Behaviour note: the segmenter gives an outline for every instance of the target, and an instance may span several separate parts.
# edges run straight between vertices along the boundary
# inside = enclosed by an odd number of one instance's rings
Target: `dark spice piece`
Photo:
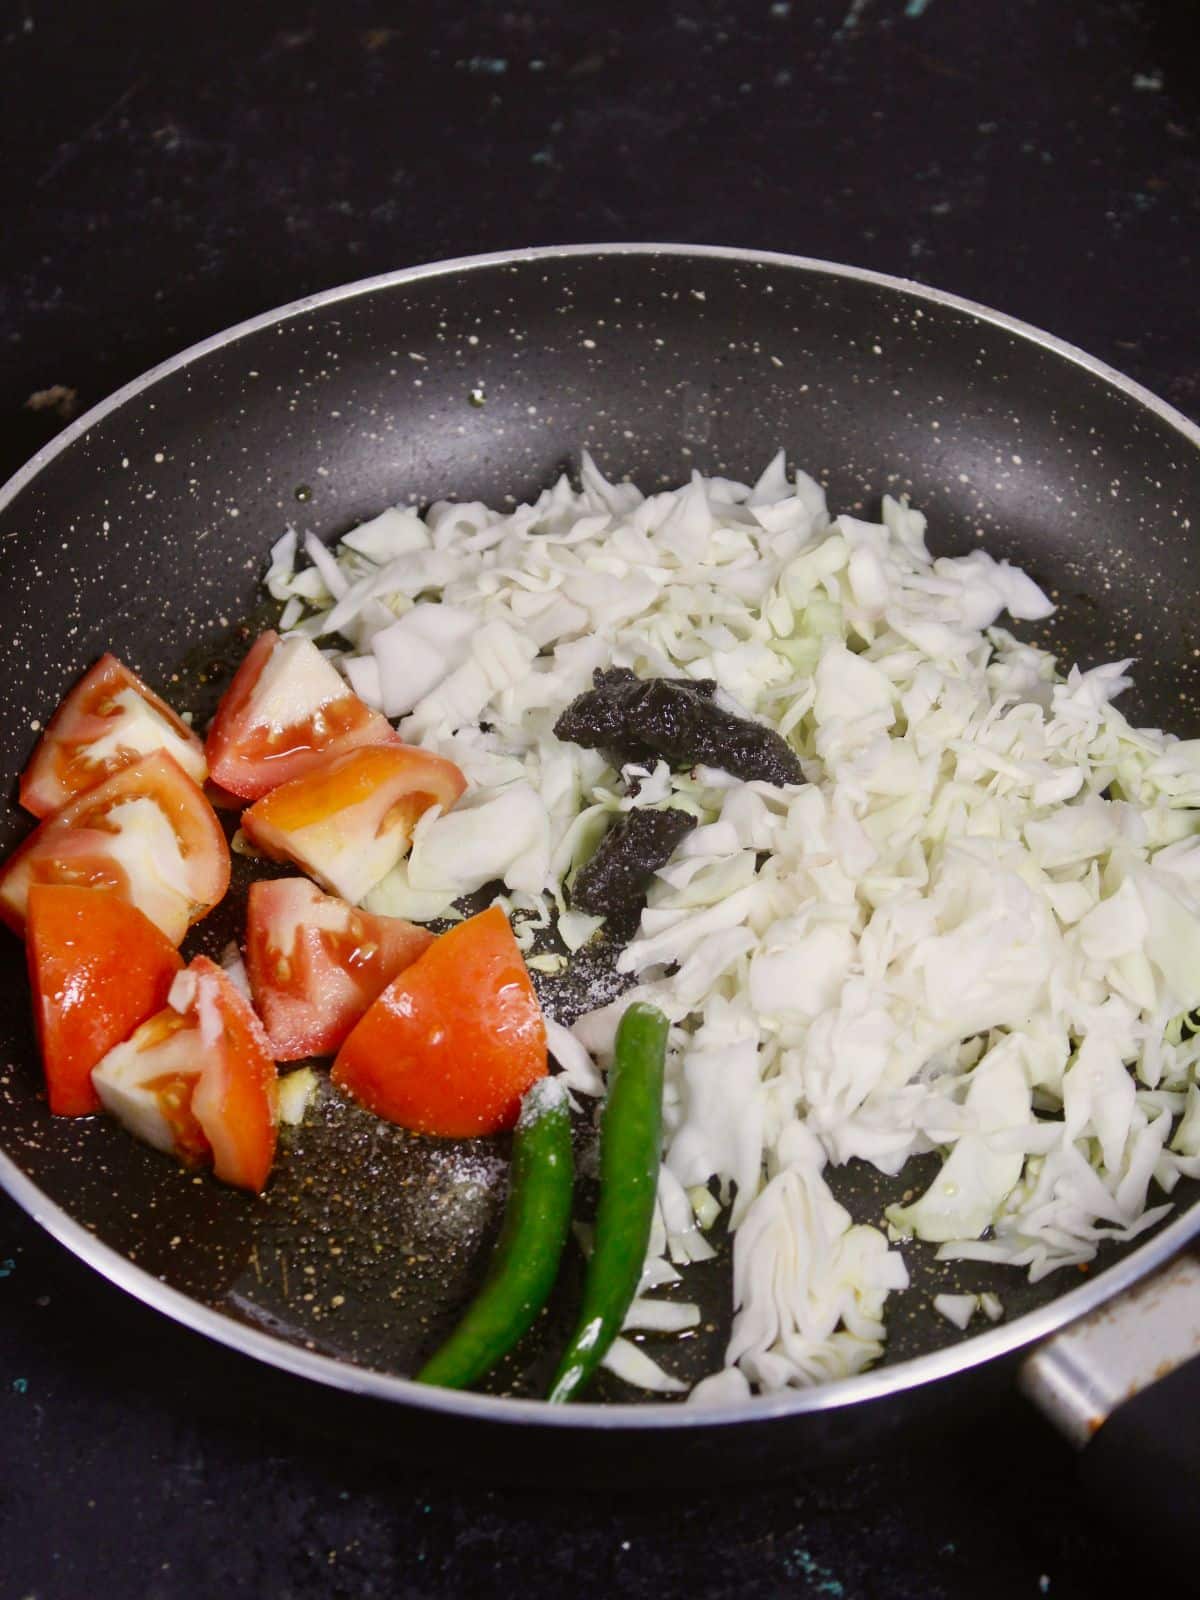
[[[594,673],[594,688],[577,697],[559,717],[554,730],[558,738],[614,753],[622,763],[663,757],[676,770],[701,763],[724,770],[741,779],[779,784],[803,782],[799,758],[780,735],[768,728],[720,709],[713,701],[714,681],[660,678],[640,679],[629,669],[615,668]]]
[[[641,906],[651,874],[667,861],[680,841],[696,824],[695,816],[674,807],[661,810],[633,809],[611,826],[592,857],[578,870],[571,892],[572,907],[592,915],[614,918]]]

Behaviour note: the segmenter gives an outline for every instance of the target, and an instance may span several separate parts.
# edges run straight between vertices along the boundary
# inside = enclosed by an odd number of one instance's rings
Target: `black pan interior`
[[[0,768],[12,783],[63,690],[96,655],[111,647],[202,724],[255,629],[271,618],[259,589],[267,548],[288,523],[330,539],[388,504],[453,497],[506,504],[534,495],[587,446],[607,472],[651,488],[677,484],[692,470],[755,476],[777,446],[827,485],[832,508],[871,514],[882,492],[907,493],[929,515],[934,549],[958,554],[977,544],[1022,562],[1061,604],[1042,636],[1070,660],[1137,656],[1136,719],[1194,733],[1200,657],[1189,622],[1197,565],[1188,516],[1200,502],[1200,452],[1172,422],[1091,369],[1007,326],[894,285],[786,263],[708,255],[613,251],[480,264],[380,285],[292,312],[180,364],[109,411],[44,465],[0,512],[0,586],[7,665],[0,704]],[[46,1193],[104,1241],[168,1284],[236,1318],[347,1361],[404,1374],[436,1343],[476,1278],[502,1205],[505,1143],[437,1144],[377,1123],[325,1090],[304,1127],[289,1135],[266,1197],[255,1202],[183,1171],[100,1119],[50,1119],[41,1096],[19,946],[4,934],[0,999],[0,1146]],[[940,1289],[999,1286],[1010,1319],[1072,1285],[1062,1273],[1031,1289],[1017,1273],[935,1264],[912,1246],[913,1289],[891,1301],[890,1362],[961,1338],[928,1304]],[[726,1267],[691,1269],[681,1294],[702,1301],[706,1324],[689,1342],[647,1339],[648,1350],[693,1376],[717,1363],[728,1319]],[[574,1265],[546,1317],[494,1382],[500,1392],[538,1393],[571,1311]],[[838,1194],[861,1220],[878,1220],[884,1202],[928,1176],[910,1167],[896,1186],[856,1163],[839,1174]],[[237,895],[194,933],[187,948],[214,952],[238,930]],[[28,827],[12,800],[0,824],[6,850]],[[545,1000],[569,1020],[579,994],[546,986]],[[614,1380],[607,1398],[635,1398]]]

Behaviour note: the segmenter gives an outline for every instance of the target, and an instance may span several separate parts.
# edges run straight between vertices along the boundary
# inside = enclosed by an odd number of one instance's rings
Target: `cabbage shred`
[[[528,931],[557,914],[577,946],[599,923],[568,910],[570,881],[616,815],[641,806],[681,806],[698,820],[655,876],[637,933],[618,958],[635,989],[582,1019],[555,1047],[575,1094],[599,1093],[621,1012],[633,997],[659,1005],[672,1020],[658,1212],[641,1290],[665,1284],[705,1255],[714,1190],[734,1230],[734,1325],[724,1368],[695,1387],[692,1401],[711,1405],[860,1372],[882,1353],[887,1296],[907,1287],[904,1241],[926,1240],[940,1256],[1025,1268],[1032,1279],[1093,1258],[1101,1239],[1128,1239],[1162,1219],[1179,1176],[1200,1177],[1200,1037],[1187,1014],[1200,1005],[1200,742],[1131,726],[1112,702],[1129,684],[1128,661],[1060,674],[1053,656],[996,625],[1001,614],[1037,622],[1054,608],[1027,575],[980,550],[956,559],[929,555],[922,514],[885,496],[880,523],[829,514],[821,487],[777,455],[754,486],[699,474],[670,494],[609,483],[585,453],[579,490],[566,479],[510,513],[454,502],[386,511],[298,572],[293,533],[274,547],[268,585],[293,628],[329,648],[360,696],[396,719],[402,736],[457,761],[471,788],[452,814],[425,813],[408,859],[366,896],[369,909],[422,920],[449,913],[456,898],[497,880]],[[721,705],[776,729],[800,756],[804,783],[740,782],[718,768],[613,770],[602,754],[556,739],[552,724],[602,667],[716,680]],[[854,1222],[829,1189],[827,1170],[857,1158],[896,1175],[913,1154],[940,1152],[943,1168],[923,1195],[887,1211],[887,1230]],[[624,1363],[654,1387],[675,1386],[654,1364]]]

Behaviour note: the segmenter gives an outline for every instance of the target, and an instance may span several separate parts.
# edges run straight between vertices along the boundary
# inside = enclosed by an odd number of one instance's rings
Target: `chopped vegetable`
[[[121,769],[75,798],[37,827],[0,868],[0,918],[17,933],[23,933],[29,887],[34,883],[62,883],[111,890],[140,909],[174,944],[225,895],[230,875],[230,853],[218,820],[204,794],[169,754],[160,749]]]
[[[932,1304],[935,1311],[962,1331],[966,1330],[975,1313],[980,1307],[980,1296],[973,1293],[943,1293],[933,1296]]]
[[[498,1132],[515,1125],[523,1096],[547,1071],[546,1032],[538,1003],[506,916],[495,906],[449,930],[384,990],[344,1043],[333,1066],[332,1079],[378,1115],[418,1132],[458,1138]]]
[[[242,995],[253,1004],[253,999],[248,976],[241,949],[236,940],[229,940],[221,951],[219,963],[226,975]]]
[[[974,1068],[965,1100],[965,1110],[973,1116],[973,1127],[959,1135],[945,1164],[923,1195],[909,1206],[888,1206],[885,1215],[899,1234],[913,1234],[932,1242],[977,1238],[992,1224],[1002,1204],[1017,1182],[1024,1164],[1024,1151],[1005,1147],[1013,1129],[1027,1124],[1032,1104],[1022,1051],[1008,1038],[986,1053]],[[1122,1068],[1121,1079],[1129,1082]]]
[[[275,1060],[283,1062],[315,1055],[334,1054],[380,992],[431,945],[434,935],[402,919],[375,916],[319,891],[308,879],[286,878],[252,883],[247,900],[246,965],[254,1002],[270,1040]]]
[[[29,892],[26,937],[35,1022],[45,1074],[50,1108],[55,1114],[77,1115],[100,1111],[101,1104],[92,1082],[92,1070],[106,1053],[163,1006],[182,961],[172,942],[141,912],[112,892],[58,884],[34,884]]]
[[[254,801],[282,783],[297,779],[323,758],[362,746],[394,743],[397,737],[386,719],[363,702],[309,640],[296,636],[282,641],[274,631],[267,631],[255,642],[221,701],[207,736],[206,748],[213,781],[234,796]]]
[[[373,636],[372,646],[380,687],[380,704],[388,718],[406,715],[453,670],[462,666],[470,657],[472,636],[478,631],[474,616],[446,604],[417,604]]]
[[[357,905],[407,851],[415,823],[434,804],[448,810],[464,791],[467,782],[455,764],[431,752],[395,743],[365,747],[319,758],[303,775],[274,789],[242,813],[242,829],[257,848],[273,858],[294,861],[333,893]]]
[[[984,1292],[979,1295],[979,1306],[990,1322],[994,1323],[1000,1321],[1004,1313],[1003,1304],[999,1296],[991,1292]]]
[[[514,1136],[508,1199],[502,1228],[483,1285],[449,1338],[416,1375],[419,1382],[457,1388],[468,1387],[493,1368],[531,1326],[551,1293],[570,1226],[573,1174],[570,1119],[566,1092],[557,1078],[539,1079],[524,1097]]]
[[[570,891],[572,907],[594,915],[615,917],[641,909],[652,874],[667,862],[682,839],[696,826],[696,817],[676,807],[657,809],[640,807],[621,814],[605,834],[593,856],[579,869]]]
[[[668,1025],[666,1017],[654,1007],[636,1001],[625,1009],[618,1031],[602,1124],[600,1154],[600,1190],[592,1253],[588,1263],[581,1310],[575,1332],[562,1358],[548,1399],[558,1404],[573,1399],[591,1378],[621,1329],[639,1286],[648,1245],[658,1185],[664,1072]]]
[[[258,1192],[264,1188],[276,1149],[278,1080],[268,1041],[251,1007],[218,966],[201,955],[174,978],[166,1007],[141,1025],[128,1040],[112,1049],[93,1071],[93,1082],[103,1106],[136,1136],[189,1165],[211,1163],[216,1176],[226,1183]]]
[[[627,1384],[655,1393],[684,1393],[688,1386],[667,1372],[640,1346],[618,1335],[608,1347],[600,1364]]]
[[[904,1260],[875,1226],[856,1224],[831,1191],[823,1170],[826,1158],[818,1138],[803,1121],[789,1120],[776,1146],[777,1170],[749,1205],[734,1235],[733,1296],[735,1315],[725,1358],[765,1393],[851,1376],[871,1365],[882,1354],[885,1335],[883,1310],[889,1294],[907,1287],[909,1280]]]
[[[632,1302],[622,1324],[623,1330],[628,1332],[637,1330],[661,1333],[679,1333],[696,1328],[701,1322],[700,1308],[696,1303],[664,1300],[656,1300],[638,1295]]]
[[[206,782],[207,768],[202,742],[180,717],[112,653],[106,653],[74,686],[60,704],[42,736],[19,782],[20,803],[37,818],[49,817],[75,796],[154,750],[164,749],[198,785]]]
[[[303,1122],[308,1106],[318,1088],[318,1077],[311,1067],[303,1067],[292,1071],[279,1079],[278,1100],[278,1118],[280,1125],[297,1126]]]
[[[549,874],[549,822],[544,803],[528,784],[515,782],[480,806],[470,793],[448,814],[431,813],[423,817],[414,831],[410,855],[371,893],[370,909],[396,907],[396,914],[417,916],[424,920],[445,915],[456,900],[500,879],[511,889],[535,895],[545,889]]]
[[[663,757],[675,768],[704,764],[727,772],[743,780],[795,785],[804,781],[798,757],[777,731],[722,709],[714,700],[715,682],[659,678],[641,679],[626,667],[595,671],[593,688],[574,699],[553,725],[557,737],[588,747],[617,752],[623,761],[644,760],[647,755]]]

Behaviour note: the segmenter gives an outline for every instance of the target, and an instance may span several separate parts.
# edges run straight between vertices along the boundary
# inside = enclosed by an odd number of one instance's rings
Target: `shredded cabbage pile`
[[[452,913],[456,898],[498,880],[526,944],[555,917],[568,950],[598,935],[600,920],[569,911],[569,883],[614,814],[634,806],[683,806],[700,820],[657,876],[619,967],[671,1020],[659,1210],[642,1287],[673,1282],[688,1262],[713,1254],[704,1232],[724,1206],[733,1232],[734,1323],[725,1366],[691,1392],[704,1405],[858,1373],[883,1351],[886,1299],[909,1282],[899,1241],[927,1240],[940,1256],[1024,1267],[1034,1280],[1156,1224],[1180,1175],[1200,1176],[1200,1041],[1186,1017],[1200,1002],[1200,742],[1131,726],[1111,702],[1130,682],[1127,661],[1059,674],[1053,657],[995,625],[1000,614],[1036,622],[1054,609],[1027,575],[978,549],[959,559],[930,556],[921,513],[885,496],[880,523],[829,514],[822,488],[802,471],[788,477],[782,451],[753,486],[699,474],[670,494],[609,483],[585,454],[578,491],[565,476],[535,502],[504,513],[473,502],[389,510],[345,536],[335,553],[290,531],[273,549],[268,588],[285,606],[283,627],[323,643],[362,698],[397,720],[402,735],[459,763],[471,787],[453,813],[423,816],[409,858],[365,897],[369,909],[423,920]],[[775,727],[800,754],[806,782],[784,787],[739,781],[716,769],[614,771],[602,754],[558,741],[552,724],[601,666],[716,679],[722,705]],[[887,1210],[886,1229],[854,1222],[829,1189],[827,1169],[857,1159],[896,1175],[913,1155],[938,1151],[944,1164],[923,1195]],[[550,1036],[571,1090],[597,1096],[627,994]],[[680,1386],[628,1341],[613,1364],[646,1387]],[[668,1328],[660,1303],[640,1299],[630,1326]]]

